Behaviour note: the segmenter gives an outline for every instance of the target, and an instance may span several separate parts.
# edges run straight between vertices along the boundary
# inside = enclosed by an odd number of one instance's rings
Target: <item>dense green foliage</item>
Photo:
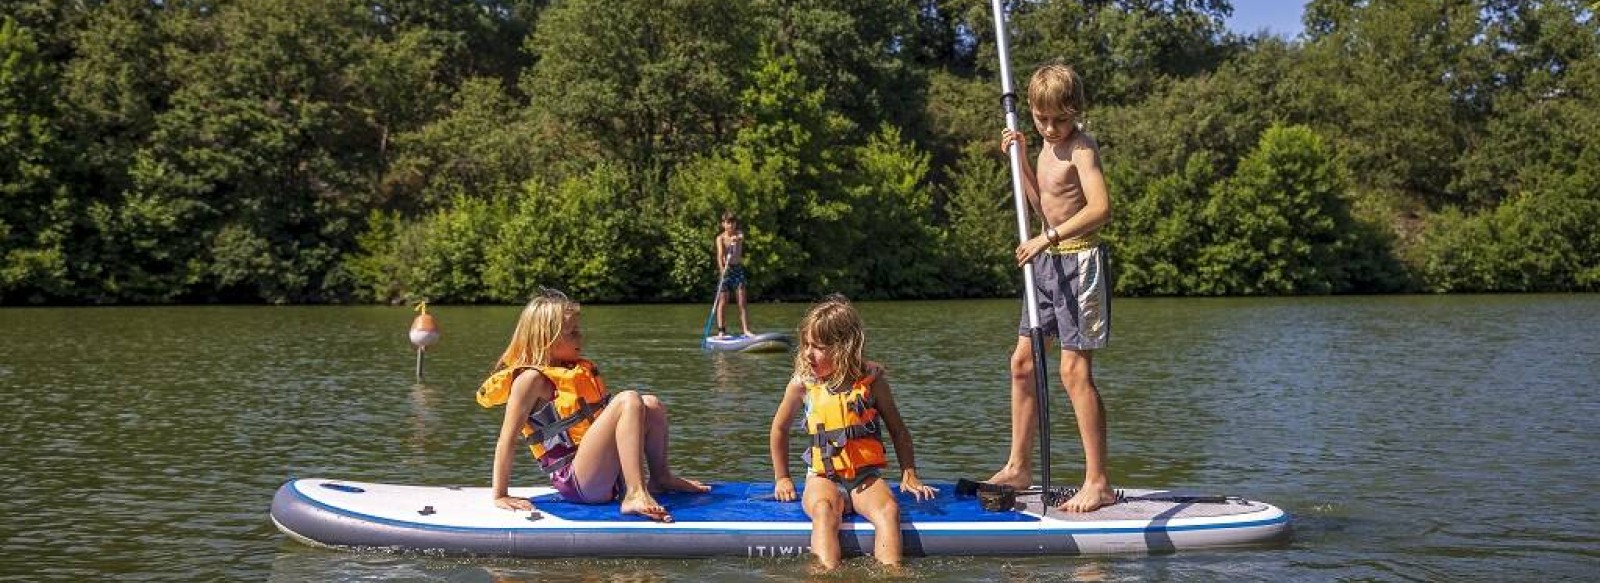
[[[699,300],[714,286],[712,239],[724,209],[740,215],[748,237],[751,293],[762,298],[799,298],[837,291],[865,298],[977,297],[1013,294],[1015,230],[1009,172],[996,148],[1000,117],[992,14],[981,0],[456,0],[0,1],[0,304],[214,302],[519,302],[541,286],[559,287],[589,301]],[[1228,34],[1229,1],[1086,0],[1007,2],[1017,87],[1038,63],[1060,58],[1081,70],[1090,100],[1086,126],[1103,145],[1115,219],[1107,226],[1121,296],[1600,290],[1600,25],[1593,4],[1582,0],[1312,0],[1297,39]]]

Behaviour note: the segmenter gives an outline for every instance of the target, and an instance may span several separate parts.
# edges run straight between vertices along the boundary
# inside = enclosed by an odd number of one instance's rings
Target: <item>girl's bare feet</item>
[[[698,481],[669,475],[663,478],[653,479],[650,483],[650,489],[651,493],[662,492],[678,492],[701,493],[709,491],[710,487]]]
[[[645,491],[639,491],[627,495],[621,503],[621,513],[625,515],[630,514],[636,514],[660,522],[672,523],[672,517],[667,510]]]

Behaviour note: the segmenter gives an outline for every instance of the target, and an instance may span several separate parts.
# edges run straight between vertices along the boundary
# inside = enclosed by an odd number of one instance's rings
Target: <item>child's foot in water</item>
[[[710,487],[699,481],[681,478],[674,475],[669,475],[663,478],[653,479],[650,483],[650,492],[654,493],[665,492],[678,492],[701,493],[709,491]]]
[[[831,565],[819,559],[811,562],[808,568],[808,573],[813,576],[820,576],[833,574],[839,569],[840,565],[837,561]]]
[[[1118,500],[1116,492],[1105,483],[1091,484],[1087,483],[1071,498],[1057,506],[1057,510],[1076,513],[1087,513],[1108,505],[1115,504]]]
[[[672,522],[672,518],[665,508],[645,491],[628,494],[621,504],[621,513],[625,515],[636,514],[660,522]]]

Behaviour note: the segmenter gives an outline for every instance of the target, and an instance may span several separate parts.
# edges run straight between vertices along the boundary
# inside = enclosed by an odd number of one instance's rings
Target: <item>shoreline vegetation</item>
[[[711,244],[724,209],[739,214],[748,238],[751,297],[792,301],[837,291],[862,300],[1007,297],[1018,285],[1008,169],[996,146],[1002,119],[990,16],[977,0],[846,2],[591,0],[376,0],[267,0],[198,2],[0,0],[0,305],[400,303],[520,303],[542,285],[597,303],[703,302],[716,284]],[[1056,58],[1075,65],[1088,88],[1087,128],[1101,141],[1115,217],[1108,228],[1118,297],[1600,291],[1600,88],[1600,20],[1591,1],[1307,2],[1302,36],[1238,35],[1225,29],[1228,1],[1014,2],[1009,18],[1017,74]]]

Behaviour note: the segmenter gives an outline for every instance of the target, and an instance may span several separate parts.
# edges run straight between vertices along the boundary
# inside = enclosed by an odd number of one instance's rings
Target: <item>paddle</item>
[[[1228,495],[1199,495],[1193,494],[1159,493],[1129,496],[1125,491],[1116,490],[1117,503],[1132,501],[1150,501],[1198,504],[1244,504],[1248,502],[1241,497]],[[1018,497],[1041,495],[1046,490],[1032,488],[1020,490],[1001,484],[996,484],[960,478],[953,490],[957,497],[971,497],[986,493],[1011,493]],[[1069,496],[1077,491],[1068,487],[1060,492],[1052,492],[1051,496]]]
[[[702,336],[702,349],[709,348],[709,339],[712,331],[718,303],[722,297],[728,266],[731,261],[731,252],[724,257],[723,266],[720,271],[717,285],[716,286],[710,311],[705,323]]]
[[[1044,338],[1040,328],[1036,311],[1037,301],[1032,262],[1023,265],[1025,310],[1029,323],[1029,330],[1033,353],[1035,389],[1039,423],[1041,491],[1045,493],[1046,503],[1051,503],[1051,474],[1049,396],[1047,385],[1047,363]],[[1016,131],[1018,126],[1016,108],[1017,97],[1013,89],[1009,60],[1005,15],[1001,0],[991,0],[994,17],[1002,90],[1001,99],[1008,131]],[[1008,151],[1018,232],[1021,243],[1029,240],[1028,211],[1023,188],[1020,160],[1020,144],[1013,142]]]

